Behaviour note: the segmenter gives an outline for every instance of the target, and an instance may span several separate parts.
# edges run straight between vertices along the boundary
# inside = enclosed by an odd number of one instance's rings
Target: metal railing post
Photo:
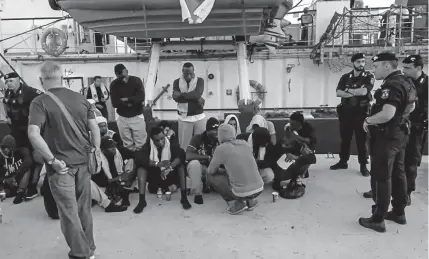
[[[402,14],[403,10],[403,6],[401,5],[400,4],[400,8],[399,23],[399,32],[398,36],[399,34],[398,45],[398,52],[400,52],[402,43],[402,18],[403,18]]]

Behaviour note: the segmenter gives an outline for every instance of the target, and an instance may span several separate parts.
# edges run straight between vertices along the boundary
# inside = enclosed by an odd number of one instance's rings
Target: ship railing
[[[349,10],[345,8],[338,21],[336,29],[330,33],[330,40],[325,43],[325,46],[334,46],[341,45],[342,48],[347,47],[371,46],[390,47],[395,47],[399,52],[403,46],[418,45],[423,46],[428,44],[428,11],[419,6],[414,6],[408,7],[398,6],[387,8],[362,8]]]

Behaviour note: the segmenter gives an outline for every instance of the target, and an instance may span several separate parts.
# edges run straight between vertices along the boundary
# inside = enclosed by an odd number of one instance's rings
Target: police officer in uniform
[[[366,146],[366,134],[362,127],[362,125],[367,115],[371,99],[371,92],[375,80],[373,75],[364,69],[365,65],[365,55],[362,53],[357,53],[352,56],[351,61],[354,67],[353,71],[350,72],[343,75],[340,80],[336,91],[337,97],[341,97],[341,104],[337,106],[337,111],[340,124],[341,147],[340,148],[340,161],[336,164],[330,167],[331,170],[346,169],[348,168],[348,162],[350,155],[350,145],[354,132],[358,151],[358,158],[360,165],[360,171],[363,176],[369,176],[369,172],[366,165],[368,157]]]
[[[378,232],[385,232],[386,230],[384,219],[391,220],[399,224],[406,224],[405,212],[407,192],[407,185],[406,176],[404,168],[405,148],[408,140],[409,128],[409,114],[414,109],[414,105],[417,98],[417,94],[413,83],[398,70],[398,61],[394,53],[381,53],[373,57],[375,78],[378,80],[384,79],[380,89],[378,89],[374,95],[376,102],[371,110],[371,116],[365,119],[363,127],[367,133],[369,127],[373,128],[370,136],[374,138],[372,148],[373,157],[371,167],[371,187],[374,197],[373,215],[369,218],[360,218],[359,223],[361,226],[372,229]],[[387,212],[391,198],[392,196],[392,211]]]
[[[407,178],[408,192],[407,201],[407,205],[411,205],[411,194],[415,189],[415,180],[417,176],[417,169],[421,162],[422,156],[423,146],[426,142],[425,137],[427,133],[428,107],[428,76],[422,70],[424,65],[422,57],[419,55],[413,55],[406,57],[403,61],[403,71],[404,75],[412,79],[417,91],[418,101],[417,101],[415,110],[410,114],[411,128],[408,142],[405,153],[405,170]],[[373,198],[372,191],[363,193],[365,198]]]
[[[4,75],[5,83],[8,88],[5,93],[3,101],[6,111],[7,120],[10,128],[11,134],[16,140],[17,147],[23,147],[28,148],[32,152],[33,150],[27,134],[29,110],[30,104],[34,98],[43,93],[42,92],[34,88],[28,86],[21,83],[18,74],[14,72]],[[36,187],[40,174],[41,167],[38,169],[33,168],[34,175],[32,175],[32,181],[27,192],[27,199],[31,199],[37,196],[37,191]]]
[[[423,147],[426,141],[424,136],[427,134],[428,112],[428,76],[422,71],[424,65],[422,57],[419,55],[412,55],[407,57],[403,61],[403,71],[404,75],[412,79],[417,91],[418,101],[417,101],[415,110],[410,114],[411,128],[409,139],[406,149],[405,156],[405,170],[407,177],[408,190],[407,205],[411,205],[411,193],[416,189],[415,182],[417,175],[417,169],[421,162]]]

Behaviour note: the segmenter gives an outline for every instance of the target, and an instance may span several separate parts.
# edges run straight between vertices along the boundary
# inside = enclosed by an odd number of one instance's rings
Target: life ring
[[[264,86],[257,81],[255,80],[249,80],[249,83],[252,88],[256,91],[256,94],[258,98],[261,102],[264,101],[266,91]],[[239,86],[237,86],[236,91],[237,104],[240,100],[240,91]]]
[[[67,46],[67,37],[65,33],[61,30],[57,28],[50,28],[45,30],[41,36],[41,44],[44,51],[48,54],[56,57],[57,56],[61,55],[66,50]],[[48,37],[50,38],[51,42],[52,43],[47,44],[46,42]]]

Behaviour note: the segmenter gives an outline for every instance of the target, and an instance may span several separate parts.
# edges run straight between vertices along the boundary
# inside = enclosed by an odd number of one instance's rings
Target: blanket
[[[106,157],[102,152],[101,154],[101,166],[98,172],[96,173],[98,173],[101,171],[101,167],[108,179],[112,179],[113,178],[111,173],[108,161]],[[117,171],[119,175],[123,173],[124,172],[123,168],[124,162],[122,157],[119,151],[116,148],[116,153],[114,157],[114,161],[116,168]]]

